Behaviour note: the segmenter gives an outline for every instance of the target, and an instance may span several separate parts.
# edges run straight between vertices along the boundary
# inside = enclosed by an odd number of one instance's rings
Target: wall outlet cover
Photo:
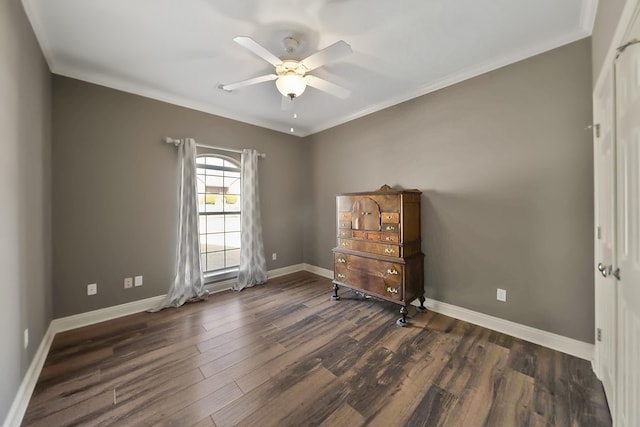
[[[504,289],[497,288],[497,297],[496,295],[497,300],[502,302],[506,302],[506,290]]]
[[[273,261],[277,260],[277,253],[275,252],[273,253],[272,254],[272,259]]]
[[[132,288],[133,286],[133,278],[129,277],[128,277],[124,279],[124,288],[127,289]]]
[[[87,287],[87,295],[93,295],[97,294],[97,283],[92,283],[94,284],[88,284]]]
[[[29,331],[27,327],[24,331],[23,336],[23,341],[24,349],[28,349],[27,348],[29,344]]]
[[[138,287],[143,285],[143,276],[141,275],[139,276],[135,276],[134,283],[135,286]]]

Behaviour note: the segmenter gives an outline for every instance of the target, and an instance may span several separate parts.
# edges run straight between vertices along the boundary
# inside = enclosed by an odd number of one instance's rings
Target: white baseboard
[[[296,272],[305,270],[306,264],[301,263],[269,271],[268,274],[268,278],[274,278],[282,276]]]
[[[21,425],[25,413],[31,396],[35,387],[41,371],[43,367],[55,334],[51,325],[50,325],[41,341],[39,346],[24,377],[10,408],[10,409],[3,423],[3,427],[17,427]]]
[[[330,270],[315,266],[308,264],[303,264],[304,266],[304,270],[318,275],[329,279],[333,279],[334,278],[334,274],[332,270]]]
[[[595,346],[591,344],[510,321],[431,299],[427,299],[426,304],[430,310],[483,327],[503,333],[568,354],[587,360],[592,361],[594,356]],[[304,270],[333,280],[333,271],[308,264],[304,264]]]
[[[127,303],[56,319],[51,322],[53,333],[61,332],[86,326],[145,311],[158,306],[167,295],[161,295]],[[268,278],[274,278],[299,271],[305,270],[305,264],[294,265],[268,271]],[[216,293],[230,289],[235,282],[235,278],[226,280],[206,285],[205,288],[211,293]]]
[[[20,425],[54,337],[56,333],[65,331],[137,313],[156,307],[164,299],[165,295],[158,296],[53,320],[43,338],[24,378],[2,427],[11,427]],[[594,345],[513,322],[434,300],[427,299],[426,303],[429,310],[500,332],[587,360],[592,360],[594,355]],[[268,278],[274,278],[300,271],[307,271],[329,279],[333,279],[333,271],[305,263],[301,263],[269,271]],[[220,292],[231,288],[235,280],[231,279],[206,286],[210,293]]]
[[[485,314],[431,299],[427,299],[426,304],[429,309],[435,312],[503,333],[590,361],[594,358],[595,345],[570,338]],[[308,264],[304,264],[304,270],[333,280],[333,271]]]
[[[60,332],[66,331],[106,321],[125,316],[141,312],[158,306],[164,299],[166,295],[161,295],[153,297],[105,308],[83,313],[56,319],[51,322],[51,326],[54,334]]]
[[[571,355],[587,360],[592,361],[595,348],[594,344],[584,342],[503,319],[431,299],[427,299],[426,304],[427,308],[435,312],[503,333]]]

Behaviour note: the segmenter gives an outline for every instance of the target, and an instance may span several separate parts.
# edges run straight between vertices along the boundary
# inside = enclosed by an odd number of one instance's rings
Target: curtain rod
[[[227,148],[208,145],[196,143],[196,147],[212,149],[229,152],[238,153],[242,154],[242,150],[233,149]],[[170,137],[165,137],[165,143],[171,143],[177,146],[182,142],[181,139],[177,139]],[[266,157],[266,153],[258,153],[258,157],[264,158]]]

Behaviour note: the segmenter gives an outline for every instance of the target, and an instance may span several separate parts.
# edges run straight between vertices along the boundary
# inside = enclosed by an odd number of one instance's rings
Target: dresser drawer
[[[394,243],[398,243],[399,239],[398,234],[396,233],[381,233],[380,238],[381,241],[386,242]]]
[[[384,223],[386,224],[382,224],[382,231],[385,232],[393,232],[397,233],[399,230],[399,223]]]
[[[338,213],[338,220],[341,221],[348,221],[350,225],[352,216],[350,211],[343,211]]]
[[[356,256],[357,255],[335,254],[334,273],[335,280],[362,290],[396,300],[402,300],[404,296],[403,287],[404,266],[399,264]]]
[[[399,223],[399,213],[382,212],[381,217],[381,222],[384,223]]]
[[[335,253],[334,256],[334,265],[336,269],[342,268],[346,268],[347,264],[348,255],[340,253]]]
[[[352,234],[353,239],[354,238],[361,239],[365,239],[366,237],[366,232],[362,231],[356,231],[354,230]]]
[[[366,231],[361,231],[353,230],[351,237],[358,239],[368,240],[379,241],[380,239],[380,233],[378,232]]]
[[[339,229],[338,233],[338,237],[341,238],[351,238],[352,236],[352,232],[351,230],[343,229]]]
[[[341,254],[337,253],[334,257],[334,279],[341,282],[345,282],[347,277],[347,266],[346,262],[347,258],[346,255]]]
[[[390,244],[378,243],[371,241],[363,241],[343,239],[338,239],[338,248],[367,252],[392,257],[400,257],[401,255],[399,246]]]

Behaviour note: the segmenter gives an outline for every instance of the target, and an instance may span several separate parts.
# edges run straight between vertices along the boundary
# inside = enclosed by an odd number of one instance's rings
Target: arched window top
[[[216,154],[199,154],[196,159],[196,164],[198,167],[205,166],[210,166],[222,168],[235,168],[239,169],[240,165],[238,161],[234,159],[224,156]]]

